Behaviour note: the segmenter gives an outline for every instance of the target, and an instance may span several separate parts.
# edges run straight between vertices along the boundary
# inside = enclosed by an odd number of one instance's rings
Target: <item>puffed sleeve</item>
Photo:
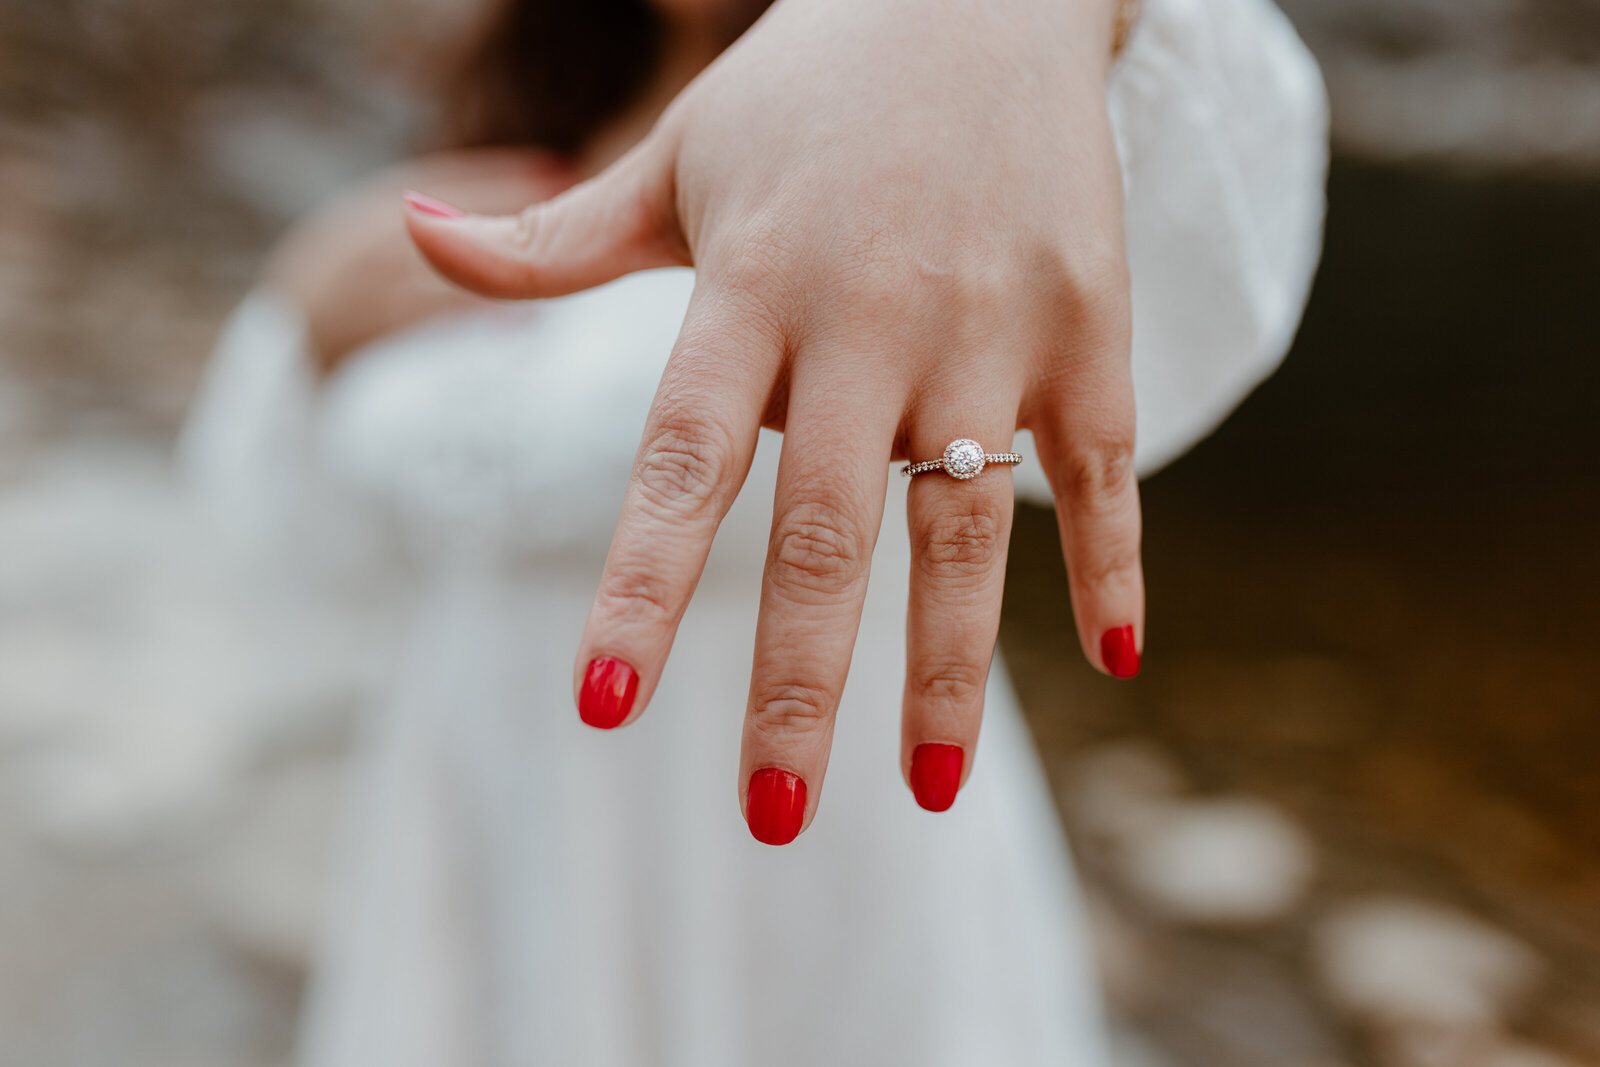
[[[1141,474],[1151,473],[1180,455],[1214,429],[1282,359],[1297,328],[1320,252],[1328,155],[1328,103],[1317,66],[1287,20],[1268,0],[1145,0],[1140,19],[1111,77],[1110,105],[1124,177],[1127,244],[1132,285],[1133,365],[1138,421],[1136,461]],[[1047,502],[1051,496],[1028,434],[1019,432],[1017,448],[1028,458],[1016,471],[1018,493]]]
[[[319,390],[310,356],[304,316],[293,302],[265,287],[250,292],[225,323],[177,443],[177,468],[207,516],[231,544],[263,563],[290,567],[303,577],[359,580],[388,564],[375,525],[329,486],[316,456]]]

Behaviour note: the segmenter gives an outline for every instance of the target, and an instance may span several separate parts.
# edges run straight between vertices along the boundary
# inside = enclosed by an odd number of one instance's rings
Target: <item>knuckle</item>
[[[1126,292],[1131,281],[1124,244],[1114,232],[1098,231],[1073,234],[1070,245],[1056,245],[1048,254],[1049,273],[1068,289],[1085,296],[1108,296]]]
[[[1035,277],[1044,280],[1064,319],[1078,335],[1086,335],[1089,342],[1096,345],[1108,344],[1131,330],[1131,277],[1125,253],[1121,247],[1108,243],[1101,245],[1092,242],[1046,253]]]
[[[742,303],[766,304],[773,301],[781,301],[803,269],[804,259],[794,246],[795,236],[790,215],[762,212],[746,220],[733,232],[705,252],[703,275]]]
[[[694,512],[714,505],[721,495],[731,469],[733,448],[727,437],[710,423],[669,413],[660,419],[648,435],[637,459],[634,476],[642,496],[653,508],[670,513]]]
[[[782,280],[791,259],[788,243],[790,239],[779,226],[761,221],[747,223],[746,229],[731,238],[715,260],[718,281],[737,291],[764,292]]]
[[[881,247],[853,250],[842,256],[840,285],[848,291],[840,295],[856,313],[892,321],[901,318],[909,302],[913,305],[934,301],[947,281],[942,273],[933,275],[921,271],[905,257],[887,255]]]
[[[765,687],[754,696],[751,709],[751,727],[758,735],[775,738],[810,732],[825,727],[833,714],[834,698],[825,688],[803,683],[784,683]]]
[[[512,244],[528,261],[540,260],[546,248],[549,231],[547,203],[542,202],[527,206],[515,216],[515,225],[511,237]]]
[[[913,691],[922,706],[938,705],[965,708],[981,706],[987,674],[987,665],[968,662],[949,662],[937,664],[918,674]]]
[[[950,306],[965,314],[979,314],[1015,305],[1018,293],[1025,287],[1028,277],[1027,271],[1009,257],[976,256],[972,258],[948,280],[939,295]]]
[[[1115,259],[1101,258],[1084,267],[1076,291],[1079,329],[1085,329],[1104,346],[1124,347],[1132,328],[1131,280],[1125,260],[1119,257]]]
[[[1063,461],[1064,490],[1074,506],[1098,512],[1108,512],[1114,508],[1124,491],[1132,484],[1134,477],[1134,440],[1131,432],[1118,431],[1101,434],[1068,450]]]
[[[596,607],[611,624],[671,625],[680,612],[680,599],[670,581],[646,568],[627,567],[605,577],[596,595]]]
[[[1083,256],[1076,275],[1077,288],[1098,303],[1115,302],[1120,304],[1127,303],[1131,288],[1131,276],[1126,255],[1121,245],[1108,245],[1092,249]]]
[[[937,578],[974,576],[988,573],[1005,550],[1006,521],[1000,501],[986,499],[974,499],[955,510],[943,511],[918,525],[914,557],[929,575]]]
[[[792,599],[827,598],[847,592],[859,581],[870,550],[859,522],[850,516],[847,509],[831,503],[812,502],[791,508],[779,521],[774,531],[770,551],[769,576],[776,586]]]
[[[1070,565],[1073,580],[1077,585],[1090,590],[1120,590],[1138,585],[1140,566],[1136,547],[1129,551],[1114,550],[1086,553],[1076,553]]]

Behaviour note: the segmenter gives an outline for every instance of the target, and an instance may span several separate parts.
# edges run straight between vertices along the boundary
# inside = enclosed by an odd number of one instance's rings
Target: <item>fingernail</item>
[[[611,729],[620,725],[627,717],[633,705],[639,681],[637,673],[627,664],[613,657],[598,657],[588,665],[579,696],[579,710],[582,721],[591,726],[602,729]]]
[[[1105,669],[1113,676],[1120,679],[1128,679],[1138,674],[1140,667],[1140,657],[1135,642],[1133,625],[1127,625],[1107,630],[1101,638],[1101,653]]]
[[[467,213],[448,203],[415,191],[406,191],[403,195],[404,202],[411,208],[419,213],[440,218],[455,219],[465,218]]]
[[[771,845],[784,845],[794,840],[799,834],[806,806],[806,784],[798,775],[776,768],[765,768],[754,772],[750,778],[747,795],[747,820],[752,835],[760,842]]]
[[[959,788],[964,760],[964,750],[959,745],[924,743],[914,749],[911,764],[910,779],[915,798],[921,807],[931,812],[944,812],[953,805]]]

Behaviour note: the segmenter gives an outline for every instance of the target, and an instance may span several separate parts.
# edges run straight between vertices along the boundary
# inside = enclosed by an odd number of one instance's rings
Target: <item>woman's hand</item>
[[[415,251],[395,202],[402,190],[422,184],[478,211],[511,211],[558,194],[575,180],[565,166],[549,153],[520,150],[478,150],[441,154],[389,169],[348,191],[295,226],[271,256],[266,273],[267,283],[294,301],[305,314],[313,357],[321,374],[329,374],[353,351],[387,334],[436,315],[467,308],[485,301],[443,281]]]
[[[1109,0],[783,0],[679,96],[646,140],[601,176],[513,218],[451,218],[413,209],[408,220],[419,247],[447,277],[484,294],[521,297],[569,293],[645,267],[693,263],[697,288],[648,420],[575,669],[581,714],[592,726],[617,727],[647,705],[719,524],[746,476],[761,424],[785,431],[744,729],[740,795],[752,833],[770,844],[791,841],[814,814],[858,624],[892,458],[936,459],[954,438],[974,437],[990,452],[1009,451],[1016,427],[1032,429],[1056,498],[1079,632],[1091,662],[1120,677],[1137,671],[1143,612],[1120,174],[1104,98],[1113,22]],[[912,557],[901,768],[925,808],[947,807],[970,767],[998,625],[1014,494],[1009,468],[995,464],[968,482],[938,472],[914,478],[908,496]]]

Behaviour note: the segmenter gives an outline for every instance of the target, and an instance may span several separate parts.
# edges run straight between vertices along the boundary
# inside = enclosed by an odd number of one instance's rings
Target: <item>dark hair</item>
[[[454,147],[537,146],[565,154],[575,153],[646,86],[660,58],[664,28],[660,17],[645,0],[500,0],[501,7],[445,85],[443,142]]]

